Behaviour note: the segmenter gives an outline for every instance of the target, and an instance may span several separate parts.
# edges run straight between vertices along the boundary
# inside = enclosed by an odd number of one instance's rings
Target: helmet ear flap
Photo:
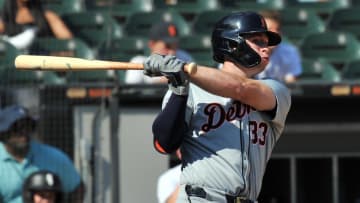
[[[236,58],[237,58],[239,63],[244,66],[248,68],[251,68],[261,63],[261,59],[260,55],[247,44],[245,38],[241,36],[239,36],[239,41],[236,52]]]
[[[229,46],[228,51],[229,49],[227,60],[240,64],[243,66],[247,68],[251,68],[257,65],[261,62],[261,58],[258,53],[251,48],[246,42],[245,38],[241,36],[239,36],[237,41],[229,40],[228,39]]]
[[[261,62],[261,58],[258,53],[257,53],[247,44],[245,39],[241,36],[240,36],[235,40],[227,38],[220,38],[222,39],[216,41],[217,45],[213,56],[214,60],[218,62],[223,63],[225,59],[242,65],[243,66],[249,68],[253,67],[257,65]]]

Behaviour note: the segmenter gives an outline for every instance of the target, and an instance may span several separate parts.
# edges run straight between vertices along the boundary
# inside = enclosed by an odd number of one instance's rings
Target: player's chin
[[[254,75],[258,74],[263,71],[264,71],[264,70],[266,66],[266,64],[261,63],[259,64],[253,68],[252,67],[252,72]]]
[[[261,63],[264,63],[265,65],[266,66],[269,62],[269,57],[261,57]]]
[[[268,65],[269,61],[269,59],[270,58],[265,57],[261,58],[261,63],[260,61],[259,67],[264,68]]]
[[[261,61],[259,65],[257,66],[261,69],[265,69],[265,68],[269,62],[269,59],[267,58],[261,58]]]

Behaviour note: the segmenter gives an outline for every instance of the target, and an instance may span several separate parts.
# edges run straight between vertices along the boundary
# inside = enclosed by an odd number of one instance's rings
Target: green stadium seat
[[[49,37],[42,37],[44,38],[39,38],[35,39],[33,43],[29,49],[30,54],[38,55],[42,55],[61,56],[76,57],[88,59],[94,59],[95,57],[93,50],[82,40],[77,38],[71,39],[60,39]]]
[[[359,7],[360,5],[360,0],[351,0],[351,5],[350,3],[351,7]]]
[[[122,61],[130,61],[134,56],[141,55],[148,55],[150,51],[148,48],[147,43],[148,42],[147,38],[126,36],[120,39],[116,39],[108,42],[103,43],[100,47],[98,53],[98,58],[103,60]],[[125,71],[116,71],[116,74],[120,82],[124,81],[124,80],[125,74],[124,76]]]
[[[28,70],[19,70],[17,69],[13,66],[7,66],[2,68],[0,71],[0,77],[2,78],[0,83],[1,85],[10,86],[19,86],[28,85],[32,86],[45,85],[60,85],[65,84],[65,80],[58,75],[53,71]]]
[[[187,35],[191,32],[191,28],[184,18],[177,12],[173,10],[157,10],[150,12],[139,12],[131,14],[124,26],[125,31],[128,36],[148,37],[151,28],[153,24],[161,21],[165,21],[172,22],[177,25],[179,34],[181,36]]]
[[[259,1],[253,0],[224,0],[223,3],[223,7],[226,8],[234,9],[239,10],[253,10],[257,11],[262,10],[280,10],[284,8],[286,1],[287,0],[263,0]]]
[[[39,55],[51,55],[62,56],[75,57],[87,59],[95,59],[94,53],[88,45],[80,39],[62,40],[54,38],[40,38],[36,39],[31,47],[31,53]],[[64,73],[61,72],[61,75],[65,80],[67,84],[72,83],[83,83],[94,82],[107,81],[111,80],[112,76],[108,73],[114,71],[68,71]]]
[[[123,31],[122,27],[118,23],[109,13],[93,11],[85,11],[87,12],[71,13],[62,16],[64,20],[75,35],[75,37],[79,38],[83,40],[91,47],[97,49],[99,45],[109,40],[121,38],[123,35]]]
[[[207,35],[190,35],[192,36],[188,36],[180,37],[179,42],[179,48],[185,50],[192,56],[196,63],[200,64],[201,65],[205,65],[213,67],[217,64],[216,63],[212,58],[211,39],[211,37]]]
[[[183,16],[188,22],[192,21],[195,16],[204,11],[221,9],[221,1],[219,0],[185,0],[177,1],[173,4],[167,3],[163,0],[155,0],[154,4],[155,4],[156,9],[173,9],[175,10]]]
[[[0,68],[9,66],[12,67],[14,66],[14,61],[17,55],[23,53],[10,43],[6,41],[2,40],[0,40]]]
[[[288,0],[287,3],[287,9],[290,8],[302,8],[308,10],[312,10],[317,14],[324,20],[328,18],[332,13],[333,12],[338,9],[345,8],[349,7],[349,0],[339,0],[319,1],[310,1],[302,2],[298,0]]]
[[[302,42],[300,46],[300,50],[303,57],[308,58],[316,59],[317,58],[324,58],[334,65],[338,68],[340,68],[347,62],[353,60],[360,59],[360,43],[353,34],[345,32],[335,31],[325,31],[327,32],[307,35]]]
[[[281,29],[283,34],[292,42],[297,45],[298,45],[305,36],[309,34],[316,33],[320,33],[325,31],[326,25],[324,21],[313,11],[305,9],[299,8],[294,8],[292,9],[285,9],[280,11],[282,25]]]
[[[17,69],[13,66],[8,66],[6,67],[1,69],[0,72],[0,77],[2,78],[0,84],[2,85],[9,86],[30,85],[30,86],[34,85],[38,85],[42,83],[41,75],[38,73],[41,71],[27,70],[19,70]]]
[[[124,37],[120,39],[110,40],[112,41],[106,42],[105,42],[100,46],[98,54],[98,58],[105,60],[106,60],[129,61],[131,58],[137,55],[148,55],[147,38],[139,37],[134,37],[128,36],[130,37]]]
[[[41,71],[39,75],[40,75],[42,84],[47,85],[61,85],[66,84],[66,79],[63,77],[61,77],[53,71]]]
[[[68,13],[81,12],[83,9],[84,11],[83,5],[81,0],[41,0],[45,6],[45,8],[52,10],[58,14],[61,15]]]
[[[313,59],[303,58],[302,61],[303,72],[302,73],[298,78],[298,82],[337,82],[341,81],[341,75],[339,71],[330,63],[324,59],[318,58],[320,59]]]
[[[212,32],[215,24],[218,21],[223,17],[231,13],[232,11],[233,10],[222,9],[220,10],[218,10],[204,11],[198,14],[195,18],[193,22],[192,29],[193,32],[197,34],[211,35]]]
[[[14,68],[16,67],[11,67],[9,66],[5,68],[0,70],[0,75],[2,79],[0,83],[1,85],[12,86],[19,86],[28,85],[32,86],[47,85],[62,85],[66,83],[66,80],[58,75],[54,71],[50,71],[28,70],[19,70]]]
[[[47,71],[39,71],[19,70],[15,69],[14,62],[15,58],[20,54],[22,54],[22,52],[9,43],[5,41],[0,40],[0,77],[2,78],[0,84],[8,86],[28,84],[32,84],[36,85],[41,84],[62,84],[64,81],[53,72]]]
[[[354,60],[345,64],[343,70],[341,71],[342,75],[342,79],[345,80],[353,80],[360,81],[360,60]]]
[[[67,72],[66,74],[66,78],[67,84],[86,84],[106,82],[114,82],[116,78],[116,75],[114,70],[93,70],[89,71],[75,71]]]
[[[136,12],[148,12],[153,10],[153,5],[152,0],[125,0],[121,1],[107,0],[99,0],[93,1],[85,1],[85,4],[88,11],[102,11],[107,12],[114,16],[119,23],[124,23],[130,15]]]
[[[335,11],[334,11],[329,20],[328,27],[329,30],[352,32],[360,41],[360,7],[354,7],[352,8],[339,9]]]

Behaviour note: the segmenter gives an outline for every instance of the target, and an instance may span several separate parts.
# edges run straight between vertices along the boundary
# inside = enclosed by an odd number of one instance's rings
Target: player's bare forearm
[[[212,68],[204,66],[198,66],[196,74],[190,76],[192,82],[202,88],[214,94],[224,97],[228,97],[240,101],[253,107],[259,110],[270,110],[274,108],[276,104],[276,99],[271,89],[265,85],[258,81],[253,79],[248,78],[240,69],[237,72],[221,69]]]

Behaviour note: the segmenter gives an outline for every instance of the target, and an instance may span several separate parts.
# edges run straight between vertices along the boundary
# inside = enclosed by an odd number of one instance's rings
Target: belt
[[[185,190],[188,196],[194,196],[199,197],[205,199],[206,199],[206,192],[203,188],[189,185],[186,185],[185,188]],[[254,203],[254,201],[244,198],[246,197],[233,196],[229,195],[225,195],[227,202],[228,203]]]

